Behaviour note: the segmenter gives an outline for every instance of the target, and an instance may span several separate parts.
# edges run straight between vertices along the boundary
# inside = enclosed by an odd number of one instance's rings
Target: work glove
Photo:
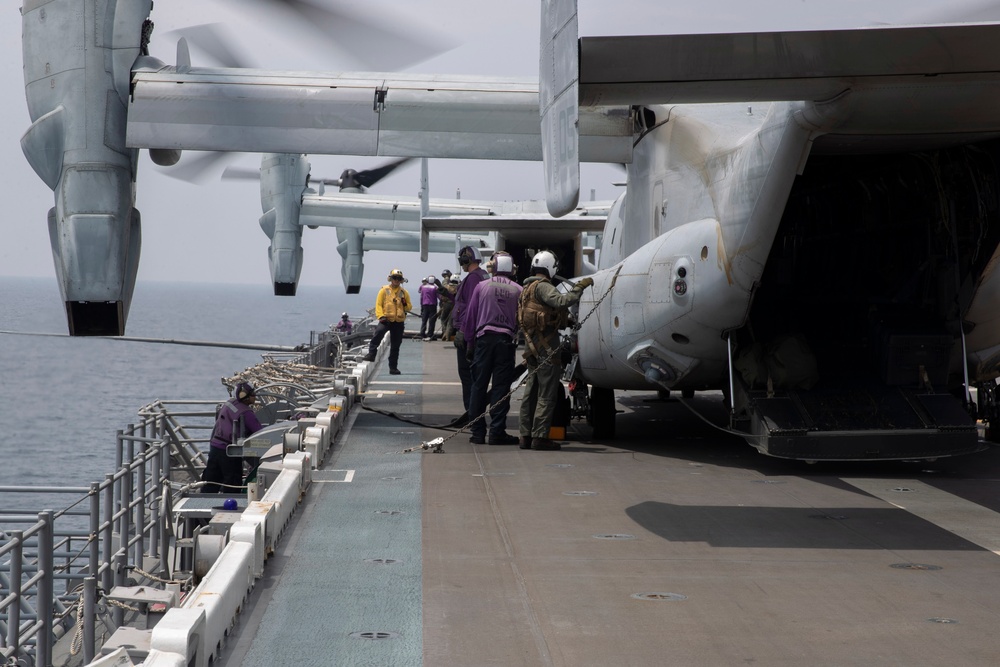
[[[465,341],[463,331],[459,330],[455,332],[454,342],[454,346],[459,349],[462,349],[465,345]]]
[[[591,277],[585,277],[577,281],[576,285],[582,290],[592,286],[595,283]]]
[[[473,341],[471,345],[466,345],[466,360],[471,364],[473,360],[474,356],[474,350],[475,342]]]

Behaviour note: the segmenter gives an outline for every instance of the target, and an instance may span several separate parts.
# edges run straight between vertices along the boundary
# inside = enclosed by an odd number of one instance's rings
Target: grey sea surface
[[[262,360],[260,351],[66,336],[64,308],[55,279],[0,277],[0,331],[58,334],[53,336],[0,333],[0,485],[85,486],[113,470],[116,431],[136,421],[138,409],[156,399],[191,399],[226,400],[229,395],[220,380]],[[273,297],[270,286],[148,282],[136,285],[125,336],[135,337],[295,346],[309,341],[309,331],[327,329],[345,310],[358,319],[374,302],[374,291],[367,289],[356,295],[345,295],[342,286],[300,286],[296,297]],[[41,509],[38,496],[0,493],[0,512]]]

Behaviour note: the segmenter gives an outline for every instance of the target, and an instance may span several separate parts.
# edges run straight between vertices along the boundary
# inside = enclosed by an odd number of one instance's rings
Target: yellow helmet
[[[388,278],[389,280],[396,279],[403,280],[404,278],[402,271],[398,269],[394,269],[389,273]]]

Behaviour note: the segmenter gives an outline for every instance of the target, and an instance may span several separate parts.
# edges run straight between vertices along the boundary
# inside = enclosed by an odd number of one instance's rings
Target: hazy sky
[[[220,181],[221,165],[199,186],[166,177],[143,153],[140,157],[137,204],[142,216],[142,255],[138,280],[270,283],[266,253],[268,241],[257,222],[261,212],[258,188],[255,183]],[[697,2],[580,0],[580,35],[841,28],[886,23],[965,20],[982,7],[1000,4],[949,0],[704,0]],[[391,23],[394,29],[457,44],[454,49],[405,71],[490,76],[537,76],[539,4],[537,0],[508,0],[492,3],[457,0],[368,0],[362,4],[315,0],[316,4],[362,7],[367,21]],[[4,155],[2,186],[8,209],[3,217],[0,250],[0,275],[54,277],[46,219],[54,195],[33,173],[20,150],[19,139],[30,124],[24,99],[19,8],[7,5],[7,15],[0,17],[0,82],[8,92],[1,99],[0,154]],[[358,71],[371,68],[258,0],[157,0],[151,17],[156,25],[150,54],[173,64],[178,28],[208,22],[221,22],[256,66],[279,69]],[[430,161],[431,197],[450,197],[460,187],[463,199],[543,199],[541,166],[535,163]],[[304,230],[305,259],[301,282],[306,285],[342,285],[334,229]],[[380,283],[388,270],[399,264],[412,279],[455,265],[451,257],[436,254],[425,265],[414,255],[402,259],[383,253],[366,254],[365,286]],[[611,182],[621,178],[619,170],[603,165],[582,165],[582,198],[587,199],[594,188],[598,199],[614,199],[620,191]],[[378,158],[311,156],[314,176],[337,177],[345,167],[363,169],[383,162]],[[378,193],[413,196],[419,188],[419,165],[415,163],[377,184]],[[258,168],[259,156],[236,155],[231,163]],[[196,64],[213,64],[196,51],[191,55]]]

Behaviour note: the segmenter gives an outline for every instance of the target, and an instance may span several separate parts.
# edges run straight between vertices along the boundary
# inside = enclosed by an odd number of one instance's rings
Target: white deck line
[[[1000,556],[1000,514],[978,504],[966,500],[916,480],[886,479],[842,479],[847,483],[888,503],[934,524]],[[899,491],[895,489],[908,489],[908,491]]]

